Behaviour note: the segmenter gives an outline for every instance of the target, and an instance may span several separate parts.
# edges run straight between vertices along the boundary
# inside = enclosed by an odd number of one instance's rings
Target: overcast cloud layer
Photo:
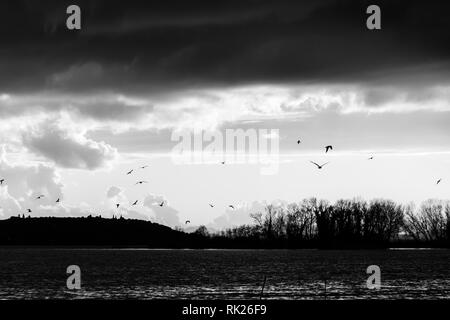
[[[228,84],[233,85],[251,82],[307,81],[356,82],[392,81],[415,74],[424,81],[432,80],[437,81],[448,75],[449,37],[450,22],[447,16],[450,6],[447,1],[407,1],[377,1],[382,10],[382,32],[369,32],[365,27],[367,1],[245,1],[168,1],[77,1],[82,9],[82,31],[68,32],[65,25],[65,9],[71,1],[3,1],[0,7],[2,14],[0,33],[2,40],[0,85],[5,92],[31,91],[47,89],[67,91],[118,90],[135,90],[139,92],[155,92],[171,90],[175,87],[190,87]]]

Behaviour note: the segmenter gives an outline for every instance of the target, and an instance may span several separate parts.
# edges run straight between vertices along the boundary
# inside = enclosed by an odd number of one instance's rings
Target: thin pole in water
[[[264,276],[263,284],[262,287],[260,295],[260,300],[262,300],[262,298],[263,294],[266,281],[266,276]]]

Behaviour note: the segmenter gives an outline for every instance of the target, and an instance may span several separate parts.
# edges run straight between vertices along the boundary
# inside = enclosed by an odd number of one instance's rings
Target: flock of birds
[[[135,183],[136,185],[141,184],[148,183],[148,181],[140,180]],[[135,169],[130,169],[127,173],[126,171],[126,175],[130,175],[133,174],[134,171],[135,173]],[[139,200],[135,200],[131,205],[132,206],[134,206],[138,204]],[[231,204],[227,206],[235,211],[235,206]],[[165,200],[158,204],[160,205],[158,206],[163,207],[165,203]],[[144,169],[150,166],[148,165],[143,166],[139,167],[140,169]],[[216,207],[215,206],[214,204],[210,203],[209,202],[209,206],[212,208]],[[118,203],[116,205],[116,209],[118,209],[121,205],[122,204]],[[185,223],[186,224],[190,224],[191,222],[190,220],[186,220]],[[220,163],[225,164],[225,160]]]
[[[320,170],[326,165],[330,163],[328,162],[321,164],[316,163],[318,162],[310,161],[313,164]],[[325,154],[333,150],[333,146],[328,144],[325,148]],[[140,180],[135,183],[135,185],[141,185],[149,182],[144,180]],[[34,199],[39,200],[45,197],[45,195],[41,194]],[[130,176],[136,169],[132,169],[125,173]],[[130,206],[135,206],[138,204],[139,200],[135,200]],[[166,204],[164,200],[158,204],[161,208]],[[149,165],[144,165],[139,167],[139,169],[145,169],[149,167]],[[0,186],[5,183],[5,179],[1,177],[0,182]],[[231,204],[227,206],[235,211],[235,206]],[[438,179],[435,185],[439,185],[442,181],[442,179]],[[209,203],[210,208],[215,208],[215,204]],[[62,199],[58,198],[54,203],[60,203]],[[116,204],[116,210],[122,205],[119,203]],[[369,160],[373,160],[375,156],[372,156],[367,159]],[[32,211],[29,207],[27,210],[28,213],[32,213]],[[185,224],[189,224],[191,221],[186,219]],[[297,145],[301,144],[301,140],[297,140]],[[221,164],[225,165],[225,161],[221,161]]]
[[[328,162],[321,164],[321,165],[313,161],[309,161],[313,164],[320,170],[321,169],[326,165],[330,162]],[[327,153],[332,150],[333,150],[333,146],[332,145],[329,145],[325,146],[325,153]],[[442,181],[442,179],[438,179],[436,183],[436,185],[439,185]],[[374,156],[371,156],[367,159],[370,160],[374,160]],[[301,140],[297,140],[297,144],[300,144],[301,142]]]
[[[148,183],[149,182],[144,180],[140,180],[135,183],[135,185],[140,185]],[[46,196],[42,194],[41,194],[37,196],[36,195],[35,200],[40,200]],[[126,171],[126,175],[131,175],[134,171],[135,173],[135,169],[132,169],[127,172]],[[164,200],[158,204],[159,208],[164,206],[166,202]],[[135,206],[138,204],[139,200],[135,200],[131,205],[131,206]],[[0,180],[0,185],[2,185],[7,181],[3,178],[1,179]],[[29,214],[33,212],[32,209],[29,208],[25,211]],[[120,203],[116,203],[116,209],[120,209],[121,205]],[[150,166],[148,165],[138,167],[141,169],[145,169]],[[56,203],[60,203],[62,199],[58,198],[55,202]],[[190,224],[191,222],[190,220],[186,220],[184,224]],[[215,205],[211,203],[208,204],[211,208],[215,207]],[[236,208],[232,205],[227,206],[233,210]],[[223,165],[226,162],[222,162]],[[115,215],[113,215],[113,218],[115,218]]]
[[[45,195],[41,194],[35,197],[36,200],[39,200],[45,197]],[[5,179],[3,178],[1,179],[0,180],[0,185],[3,185],[5,181]],[[26,213],[32,213],[33,211],[29,208],[25,210],[28,212]],[[60,203],[61,201],[61,199],[60,198],[56,198],[58,199],[54,202],[56,203]]]
[[[326,165],[330,162],[328,162],[321,164],[321,165],[313,161],[309,161],[313,164],[320,170],[321,169]],[[329,145],[325,146],[325,153],[329,153],[328,152],[333,150],[333,146],[332,145]],[[372,160],[375,158],[372,156],[367,160]],[[297,144],[300,144],[301,142],[301,140],[297,140]]]

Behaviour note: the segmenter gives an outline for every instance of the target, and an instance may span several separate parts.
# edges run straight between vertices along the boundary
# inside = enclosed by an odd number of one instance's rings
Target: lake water
[[[380,250],[372,251],[270,250],[190,250],[74,249],[22,249],[0,248],[0,299],[216,299],[259,299],[264,276],[266,280],[263,299],[272,299],[446,299],[450,298],[450,250]],[[66,288],[66,268],[70,265],[78,265],[81,269],[81,290],[74,292]],[[381,290],[369,290],[366,286],[366,268],[370,265],[378,265],[381,269]]]

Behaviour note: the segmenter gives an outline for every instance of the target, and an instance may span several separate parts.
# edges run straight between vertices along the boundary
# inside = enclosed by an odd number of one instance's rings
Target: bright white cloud
[[[148,208],[154,213],[155,221],[171,227],[181,226],[182,224],[179,218],[178,211],[170,206],[170,204],[165,200],[163,196],[159,195],[149,194],[144,200],[144,206]],[[159,205],[164,202],[163,206]]]
[[[120,194],[122,193],[122,189],[121,189],[117,187],[113,186],[109,188],[107,192],[107,198],[112,198],[116,197]]]
[[[86,169],[90,170],[100,168],[105,166],[116,158],[117,154],[117,150],[103,142],[99,142],[86,138],[83,133],[68,129],[60,123],[48,120],[42,123],[23,134],[23,145],[35,154],[43,156],[57,165],[62,167],[69,168]]]
[[[3,147],[0,162],[0,177],[5,180],[0,188],[0,197],[2,205],[1,214],[6,217],[26,213],[26,209],[30,209],[34,212],[38,212],[42,210],[44,206],[50,206],[54,205],[57,198],[63,198],[63,186],[58,175],[53,167],[40,164],[38,165],[13,165],[9,163],[6,157],[5,149]],[[44,195],[43,199],[35,199],[39,195]]]

